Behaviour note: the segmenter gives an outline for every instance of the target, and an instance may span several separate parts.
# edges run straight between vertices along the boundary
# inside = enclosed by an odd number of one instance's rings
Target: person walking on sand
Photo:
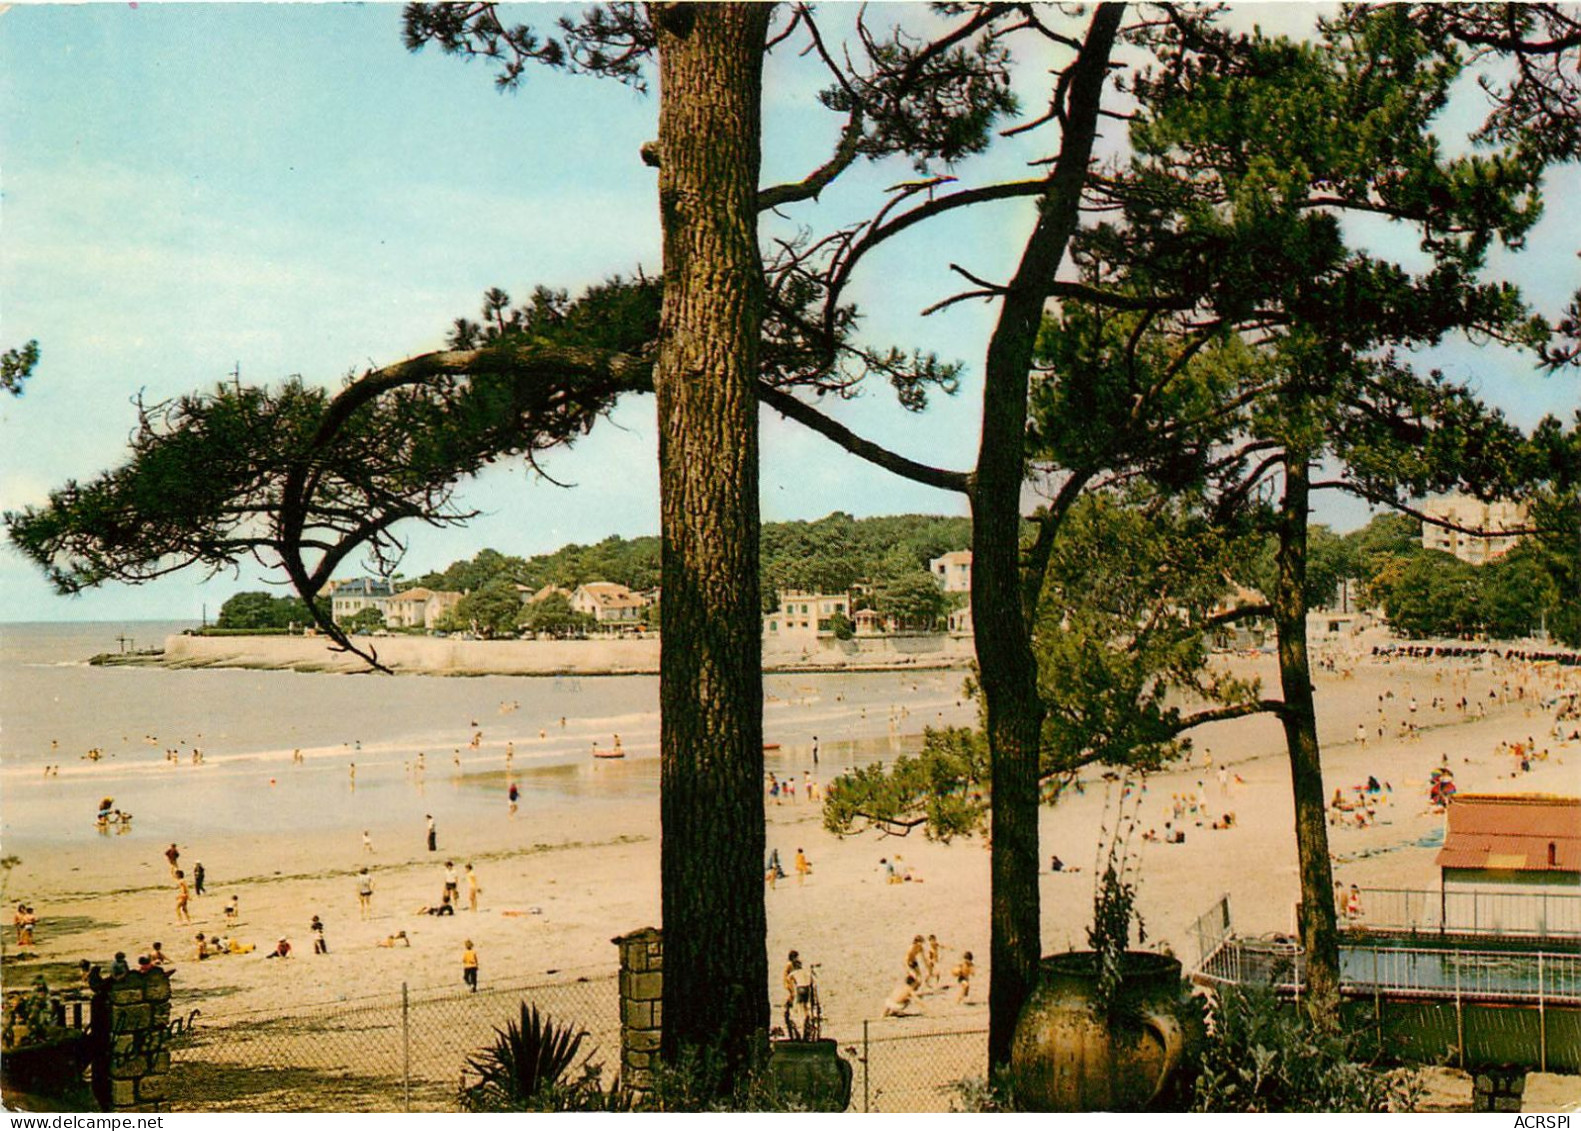
[[[364,853],[370,854],[374,851],[369,830],[365,829],[362,833],[362,848]]]
[[[233,894],[224,910],[225,919],[228,926],[233,927],[239,923],[239,896]]]
[[[436,824],[433,815],[429,814],[425,816],[427,824],[426,829],[427,847],[428,851],[433,852],[437,851],[437,837]]]
[[[313,954],[327,954],[328,952],[323,923],[318,915],[313,915],[310,924],[310,929],[313,939]]]
[[[445,900],[453,904],[459,901],[459,878],[456,872],[452,861],[446,861],[443,882],[443,891]]]
[[[365,920],[371,917],[371,902],[373,891],[373,883],[370,873],[365,865],[357,875],[357,889],[359,904],[360,917]]]
[[[905,956],[905,967],[908,974],[920,986],[922,978],[922,959],[925,949],[925,941],[921,934],[915,936]]]
[[[794,868],[796,872],[798,886],[802,885],[807,875],[811,873],[812,868],[803,848],[798,847],[794,859]]]
[[[930,933],[927,937],[927,942],[924,953],[925,975],[923,981],[924,988],[936,986],[939,980],[940,944],[935,934]]]
[[[192,923],[188,908],[190,894],[184,871],[176,870],[175,875],[178,887],[176,901],[176,915],[178,923]]]
[[[194,864],[192,874],[193,894],[201,896],[206,893],[204,885],[206,873],[203,864],[199,861]]]
[[[478,908],[478,898],[480,891],[478,879],[472,864],[468,863],[464,868],[467,887],[467,896],[469,911],[476,912]]]
[[[472,940],[466,939],[464,945],[464,951],[462,956],[463,980],[473,994],[477,992],[479,960]]]
[[[172,842],[165,851],[164,855],[168,862],[172,878],[177,874],[178,862],[180,854],[176,843]]]

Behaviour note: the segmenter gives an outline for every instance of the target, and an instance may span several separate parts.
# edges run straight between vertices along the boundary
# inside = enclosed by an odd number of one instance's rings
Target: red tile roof
[[[1455,796],[1448,807],[1448,827],[1444,845],[1435,862],[1442,868],[1537,872],[1581,873],[1581,798],[1536,795],[1462,794]]]

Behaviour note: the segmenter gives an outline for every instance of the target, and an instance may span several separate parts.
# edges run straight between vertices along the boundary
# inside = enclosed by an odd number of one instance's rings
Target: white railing
[[[1581,894],[1538,892],[1492,892],[1480,890],[1361,889],[1361,916],[1348,920],[1346,925],[1381,930],[1395,930],[1419,933],[1512,936],[1560,939],[1581,938]]]

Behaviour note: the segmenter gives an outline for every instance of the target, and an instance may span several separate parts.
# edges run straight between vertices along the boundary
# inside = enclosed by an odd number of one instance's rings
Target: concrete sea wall
[[[380,661],[399,673],[462,676],[472,675],[657,674],[660,650],[657,638],[621,638],[555,641],[543,640],[481,641],[444,638],[395,636],[386,638],[358,638],[359,644],[372,644]],[[973,658],[971,638],[945,635],[879,637],[847,641],[806,639],[805,644],[776,641],[764,645],[764,666],[771,671],[840,671],[968,667]],[[163,655],[148,658],[151,663],[172,668],[226,667],[277,670],[356,672],[367,667],[359,657],[333,651],[324,637],[266,636],[175,636],[167,637]]]

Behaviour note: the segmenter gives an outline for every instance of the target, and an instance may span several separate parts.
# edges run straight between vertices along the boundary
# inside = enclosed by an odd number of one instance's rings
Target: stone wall
[[[92,1029],[97,1038],[91,1066],[93,1093],[101,1111],[164,1111],[170,1058],[167,1046],[170,1009],[170,984],[166,972],[155,969],[144,975],[134,971],[106,983],[96,991],[92,1006]]]
[[[621,1039],[620,1079],[624,1088],[641,1092],[651,1090],[653,1069],[659,1062],[662,1027],[663,963],[662,931],[649,927],[612,940],[620,949],[619,993],[620,997]]]

